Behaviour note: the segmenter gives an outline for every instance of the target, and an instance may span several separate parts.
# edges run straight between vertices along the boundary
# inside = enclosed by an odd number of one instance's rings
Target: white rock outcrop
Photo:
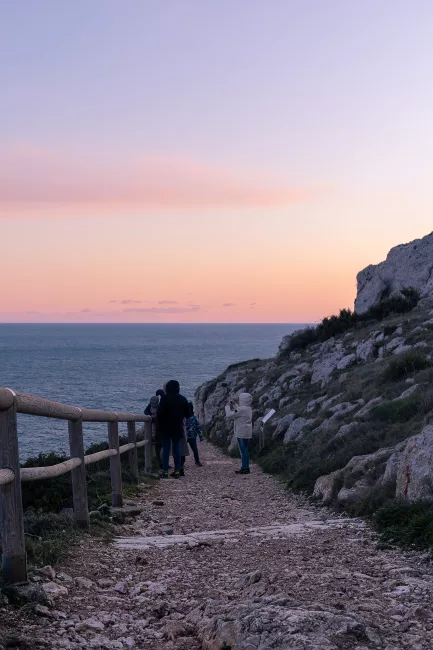
[[[305,428],[310,425],[314,421],[311,419],[306,419],[302,417],[299,417],[292,422],[287,430],[283,441],[285,445],[292,441],[297,439],[302,433]]]
[[[433,298],[433,232],[423,238],[392,248],[384,262],[376,265],[369,265],[357,275],[357,296],[355,302],[355,311],[361,314],[378,304],[383,296],[398,292],[405,288],[413,287],[419,290],[422,297]]]

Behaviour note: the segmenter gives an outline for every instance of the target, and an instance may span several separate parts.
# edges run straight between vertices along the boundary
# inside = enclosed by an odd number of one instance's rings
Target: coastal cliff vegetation
[[[383,542],[433,548],[433,482],[431,478],[433,466],[433,314],[418,306],[420,295],[418,290],[409,287],[393,295],[384,295],[378,303],[360,315],[345,308],[337,315],[325,318],[317,326],[306,328],[284,338],[275,359],[253,360],[231,366],[217,378],[200,387],[196,394],[196,405],[210,440],[234,456],[238,454],[236,442],[224,417],[224,404],[228,398],[235,399],[239,393],[246,391],[252,393],[254,433],[252,452],[254,459],[267,472],[280,476],[289,489],[307,494],[315,501],[351,515],[371,518],[382,534]],[[265,447],[259,448],[259,432],[262,418],[272,408],[277,412],[265,426]]]

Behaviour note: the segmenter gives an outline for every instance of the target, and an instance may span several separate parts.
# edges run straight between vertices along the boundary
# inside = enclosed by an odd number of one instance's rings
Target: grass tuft
[[[428,368],[431,364],[424,353],[416,349],[414,350],[410,350],[400,355],[398,355],[390,359],[383,373],[383,379],[386,381],[397,381],[406,378],[412,377],[417,372]]]
[[[405,547],[433,548],[433,502],[419,502],[411,504],[406,502],[394,499],[390,501],[376,512],[374,516],[374,520],[378,529],[381,534],[384,541],[398,544]]]

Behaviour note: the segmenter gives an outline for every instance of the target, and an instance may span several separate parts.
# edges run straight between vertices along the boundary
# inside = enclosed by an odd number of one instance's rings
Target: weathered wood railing
[[[14,392],[6,388],[0,388],[0,532],[2,548],[2,569],[5,579],[11,582],[22,582],[27,580],[27,566],[25,548],[21,482],[53,478],[71,472],[74,516],[75,523],[79,526],[85,528],[89,526],[89,516],[85,466],[109,457],[113,507],[123,507],[120,454],[129,452],[129,468],[133,477],[138,480],[139,473],[137,448],[144,447],[145,456],[144,471],[150,474],[152,462],[152,449],[151,438],[152,432],[151,417],[142,414],[124,413],[79,408],[28,395]],[[20,468],[17,429],[17,413],[68,420],[70,459],[56,465],[44,467]],[[107,422],[109,449],[84,456],[83,422]],[[126,422],[129,442],[119,447],[118,422]],[[144,422],[144,440],[137,442],[136,435],[136,422]]]

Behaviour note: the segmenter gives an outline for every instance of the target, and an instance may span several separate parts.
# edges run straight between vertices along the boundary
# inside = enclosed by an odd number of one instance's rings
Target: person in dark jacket
[[[172,380],[167,383],[166,388],[166,392],[160,401],[157,413],[157,418],[159,434],[162,442],[162,460],[163,468],[161,474],[161,478],[168,478],[170,451],[172,449],[175,468],[174,473],[175,478],[180,478],[181,460],[180,442],[184,435],[184,420],[189,417],[190,411],[187,399],[180,394],[180,389],[179,382]]]
[[[200,461],[198,449],[197,444],[197,436],[199,436],[200,441],[203,441],[204,439],[201,426],[197,418],[194,413],[194,407],[192,402],[189,402],[190,412],[190,417],[186,420],[186,424],[187,440],[193,452],[195,463],[197,466],[201,467],[202,465]]]

